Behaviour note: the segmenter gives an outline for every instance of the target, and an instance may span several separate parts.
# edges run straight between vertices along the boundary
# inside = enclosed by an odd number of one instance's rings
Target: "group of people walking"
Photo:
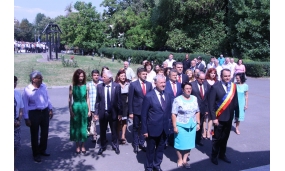
[[[81,68],[75,71],[72,78],[72,83],[69,87],[69,96],[68,100],[70,117],[70,140],[75,142],[76,147],[75,154],[86,153],[85,143],[90,135],[93,142],[97,142],[98,138],[96,128],[96,122],[99,122],[100,130],[100,147],[96,154],[101,155],[106,149],[108,142],[106,134],[109,125],[111,132],[111,145],[116,154],[120,154],[120,145],[127,143],[126,137],[127,119],[133,119],[132,140],[133,153],[137,153],[141,150],[146,153],[145,170],[163,170],[160,166],[162,162],[164,149],[171,145],[177,152],[177,167],[191,168],[189,161],[191,151],[196,145],[203,146],[203,140],[212,139],[212,145],[211,162],[218,165],[218,158],[228,163],[232,162],[226,155],[226,148],[233,120],[236,126],[236,133],[240,134],[239,128],[240,122],[244,120],[244,114],[248,104],[248,86],[245,82],[245,72],[236,72],[233,79],[232,69],[227,68],[217,69],[220,65],[215,66],[215,58],[206,66],[202,63],[202,59],[198,57],[197,65],[185,69],[186,63],[190,62],[188,54],[182,62],[175,61],[171,53],[169,57],[160,68],[154,68],[150,62],[145,61],[143,65],[136,70],[136,74],[129,66],[127,61],[124,62],[124,67],[118,71],[114,78],[108,67],[102,67],[101,73],[96,69],[91,72],[92,81],[86,82],[86,73]],[[22,95],[23,105],[21,106],[26,125],[30,127],[33,156],[36,162],[41,162],[40,156],[50,156],[46,153],[49,121],[53,117],[52,108],[45,84],[41,82],[43,77],[39,71],[33,71],[30,76],[31,84],[26,87]],[[40,144],[36,143],[38,139],[39,126],[41,129]],[[18,101],[15,106],[19,108]],[[21,111],[15,111],[21,115]]]

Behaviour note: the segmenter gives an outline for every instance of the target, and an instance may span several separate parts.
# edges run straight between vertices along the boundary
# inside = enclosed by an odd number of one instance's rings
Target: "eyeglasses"
[[[206,79],[197,78],[200,79],[202,81]]]

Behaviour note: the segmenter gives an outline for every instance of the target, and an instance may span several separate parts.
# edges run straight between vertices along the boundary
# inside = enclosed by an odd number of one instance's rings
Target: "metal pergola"
[[[54,50],[56,55],[56,59],[58,59],[58,53],[60,45],[60,34],[62,34],[62,32],[58,25],[54,23],[50,22],[45,28],[42,33],[46,35],[46,43],[48,43],[49,53],[49,59],[52,59],[52,51]]]

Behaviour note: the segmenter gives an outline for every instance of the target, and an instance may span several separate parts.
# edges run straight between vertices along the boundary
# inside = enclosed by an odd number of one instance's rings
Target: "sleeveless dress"
[[[81,85],[83,86],[73,86],[73,92],[72,90],[73,97],[73,101],[72,108],[74,115],[74,116],[70,121],[70,140],[72,141],[79,142],[83,142],[87,140],[87,125],[88,111],[88,107],[86,99],[86,85]]]
[[[239,121],[244,121],[245,117],[245,112],[244,108],[245,104],[245,92],[248,91],[248,86],[245,82],[244,84],[236,84],[237,88],[238,101],[239,105]]]

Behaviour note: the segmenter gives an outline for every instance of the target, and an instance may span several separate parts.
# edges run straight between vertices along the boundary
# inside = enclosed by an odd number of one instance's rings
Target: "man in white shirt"
[[[173,54],[170,53],[168,59],[164,60],[167,62],[168,66],[168,67],[173,68],[173,62],[175,62],[175,60],[173,58]]]
[[[231,80],[233,77],[234,69],[232,64],[230,63],[230,59],[231,58],[227,57],[225,58],[225,62],[222,66],[223,69],[227,68],[228,69],[231,71]]]
[[[221,70],[224,69],[219,65],[219,61],[220,60],[216,59],[214,61],[214,67],[217,71],[217,77],[220,82],[221,78],[221,76],[220,78],[221,74]]]
[[[128,61],[124,61],[124,67],[126,74],[126,76],[127,80],[131,82],[131,81],[135,80],[136,76],[133,70],[131,70],[133,69],[129,67],[129,62]]]

